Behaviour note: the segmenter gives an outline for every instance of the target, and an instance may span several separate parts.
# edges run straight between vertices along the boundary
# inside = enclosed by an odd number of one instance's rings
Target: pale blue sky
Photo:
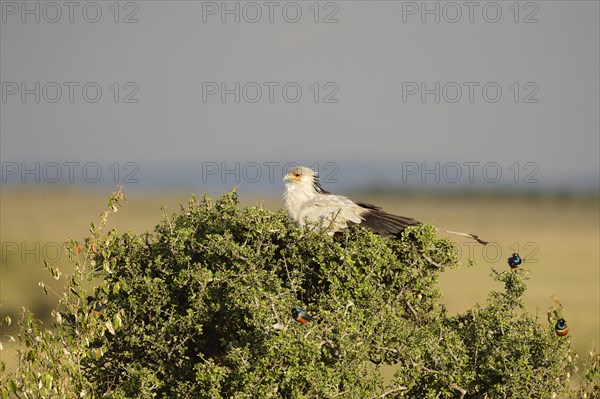
[[[0,79],[3,83],[0,117],[2,163],[36,168],[34,163],[99,163],[105,177],[113,173],[117,161],[122,181],[126,163],[135,163],[140,184],[227,185],[253,183],[255,163],[261,166],[260,184],[280,191],[281,166],[288,161],[329,166],[335,178],[350,186],[382,184],[396,189],[406,183],[433,187],[458,179],[458,183],[488,185],[502,183],[509,189],[522,189],[527,175],[538,180],[537,187],[597,187],[599,176],[599,47],[599,3],[595,1],[553,1],[521,2],[515,10],[514,2],[477,2],[472,11],[458,3],[460,10],[443,2],[426,2],[433,13],[423,12],[422,2],[358,1],[316,2],[274,2],[271,10],[264,2],[225,2],[233,13],[223,13],[223,2],[161,1],[121,2],[117,15],[113,2],[80,3],[71,10],[62,5],[60,12],[42,2],[27,1],[31,14],[22,9],[24,3],[2,1]],[[223,163],[231,169],[240,162],[239,176],[213,171]],[[279,162],[273,184],[268,177],[269,162]],[[498,183],[490,183],[498,166],[503,176]],[[468,180],[469,165],[475,165],[473,182]],[[233,91],[221,100],[222,85]],[[98,86],[103,96],[93,103]],[[22,101],[22,88],[32,90]],[[421,88],[433,91],[421,98]],[[69,102],[69,87],[73,90],[73,103]],[[125,95],[138,103],[124,103]],[[295,103],[298,87],[303,92]],[[428,176],[421,168],[434,170]],[[462,177],[456,178],[458,164]]]

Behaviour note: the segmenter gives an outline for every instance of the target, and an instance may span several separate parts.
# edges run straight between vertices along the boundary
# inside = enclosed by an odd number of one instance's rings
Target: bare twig
[[[437,267],[438,268],[444,268],[445,266],[434,261],[427,255],[425,254],[423,254],[423,257],[432,265]]]
[[[333,398],[338,397],[343,395],[347,393],[349,391],[344,391],[340,392],[330,397]]]
[[[272,300],[270,300],[270,306],[275,315],[275,319],[276,317],[277,321],[279,321],[279,317],[274,305],[274,304]]]
[[[388,391],[379,396],[373,397],[376,398],[384,398],[388,395],[395,392],[403,391],[408,390],[408,387],[403,386],[399,386]]]
[[[412,313],[416,320],[420,319],[419,318],[417,313],[411,305],[406,299],[405,302]]]
[[[399,350],[397,349],[386,347],[376,346],[375,348],[379,350],[382,350],[394,353],[399,353]]]
[[[450,387],[460,392],[461,393],[461,397],[460,395],[459,399],[463,399],[467,393],[467,390],[463,388],[456,384],[452,384]]]

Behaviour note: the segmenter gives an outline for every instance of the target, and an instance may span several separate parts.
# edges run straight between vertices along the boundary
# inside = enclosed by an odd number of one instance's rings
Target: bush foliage
[[[599,367],[595,352],[585,383],[577,394],[569,390],[569,378],[574,369],[575,356],[566,337],[557,337],[553,325],[561,310],[551,309],[547,322],[538,320],[521,303],[527,273],[525,269],[494,271],[494,278],[504,283],[504,290],[490,293],[488,301],[458,315],[450,315],[440,303],[441,294],[437,284],[440,273],[459,262],[452,242],[435,237],[435,229],[427,225],[409,228],[401,239],[385,239],[359,228],[335,236],[293,226],[283,211],[272,212],[261,207],[239,208],[235,190],[216,200],[192,197],[180,213],[165,217],[153,232],[120,234],[107,227],[107,218],[124,200],[120,190],[112,196],[99,224],[91,226],[91,235],[83,244],[72,240],[66,245],[72,264],[66,267],[46,266],[55,278],[66,281],[51,326],[44,326],[25,310],[19,338],[26,347],[20,350],[18,370],[0,376],[3,397],[122,398],[531,398],[598,397]],[[299,307],[315,318],[304,325],[292,319],[291,308]],[[396,365],[395,377],[384,381],[380,372],[383,365]]]

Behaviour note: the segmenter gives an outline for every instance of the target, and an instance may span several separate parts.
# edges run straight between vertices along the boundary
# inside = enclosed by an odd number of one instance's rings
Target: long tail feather
[[[369,210],[362,215],[363,220],[360,225],[378,234],[387,235],[400,235],[405,228],[411,226],[420,224],[420,222],[412,218],[400,216],[388,213],[373,205],[364,203],[356,203],[367,210]],[[477,234],[466,233],[447,230],[436,227],[436,230],[472,239],[483,245],[489,244],[488,242],[479,238]]]
[[[470,238],[478,242],[483,245],[487,245],[489,242],[486,241],[479,238],[478,235],[467,233],[451,231],[436,227],[436,230],[445,232],[447,233],[465,237]]]

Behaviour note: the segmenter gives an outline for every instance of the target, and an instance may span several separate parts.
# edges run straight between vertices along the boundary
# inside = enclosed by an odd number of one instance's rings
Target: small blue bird
[[[292,315],[295,320],[302,324],[305,324],[310,321],[313,320],[313,317],[308,315],[305,311],[299,308],[294,307],[293,309],[292,307]]]
[[[521,265],[523,261],[522,260],[518,253],[513,253],[511,257],[508,258],[508,265],[512,268],[510,269],[514,269]]]
[[[90,308],[93,314],[100,314],[104,311],[106,307],[105,305],[98,302],[95,298],[91,296],[87,296],[86,298],[88,305]]]
[[[557,335],[560,336],[565,336],[569,333],[569,329],[564,319],[560,318],[557,322],[555,326],[555,330]]]

